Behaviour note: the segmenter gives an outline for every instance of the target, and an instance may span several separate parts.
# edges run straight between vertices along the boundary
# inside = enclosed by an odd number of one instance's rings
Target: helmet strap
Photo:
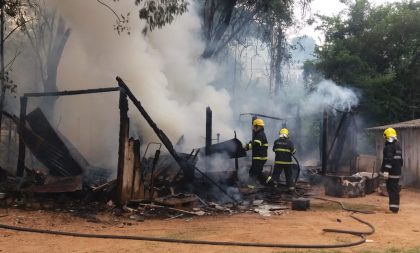
[[[386,141],[391,143],[395,141],[396,139],[397,141],[397,137],[389,137],[391,138],[387,138]]]

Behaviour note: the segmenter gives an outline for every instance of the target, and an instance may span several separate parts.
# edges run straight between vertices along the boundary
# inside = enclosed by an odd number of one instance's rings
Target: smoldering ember
[[[420,230],[420,171],[419,164],[420,136],[420,44],[420,3],[406,0],[303,1],[155,0],[112,1],[0,0],[1,45],[0,150],[0,252],[256,252],[332,252],[420,252],[419,236]]]

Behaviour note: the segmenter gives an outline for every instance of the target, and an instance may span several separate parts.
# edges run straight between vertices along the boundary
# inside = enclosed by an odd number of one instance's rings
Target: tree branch
[[[36,18],[32,18],[32,19],[25,20],[25,22],[24,22],[21,24],[20,24],[9,32],[9,33],[3,40],[3,42],[7,40],[17,29],[23,26],[27,23],[35,19]]]
[[[98,2],[110,10],[115,16],[120,23],[121,21],[117,13],[108,5],[100,0],[97,0],[97,2]]]

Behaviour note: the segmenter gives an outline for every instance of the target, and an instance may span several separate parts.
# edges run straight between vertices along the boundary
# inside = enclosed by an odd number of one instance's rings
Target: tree
[[[12,34],[32,19],[26,17],[26,11],[34,6],[33,5],[30,0],[22,1],[24,0],[0,0],[0,63],[1,67],[0,74],[1,90],[0,101],[0,129],[1,127],[3,112],[5,97],[7,89],[14,90],[16,86],[8,77],[6,69],[10,64],[5,65],[5,58],[4,49],[6,40],[11,37]],[[11,30],[6,34],[5,33],[6,29],[9,28],[9,24],[11,26]],[[12,58],[11,63],[14,62]]]
[[[272,0],[256,1],[234,0],[205,0],[203,11],[203,32],[206,43],[206,47],[202,55],[203,59],[212,57],[228,47],[232,40],[240,40],[241,37],[253,37],[267,44],[269,53],[270,90],[275,94],[279,91],[282,84],[282,78],[281,66],[290,56],[288,50],[288,45],[285,34],[286,29],[293,25],[293,7],[296,2],[300,3],[304,10],[311,1],[311,0],[296,1],[292,0]]]
[[[175,17],[181,15],[187,11],[188,1],[186,0],[167,0],[163,1],[153,0],[135,0],[135,4],[140,7],[139,14],[139,18],[146,21],[147,25],[143,30],[144,35],[149,31],[152,31],[156,28],[161,28],[165,25],[171,23]]]
[[[34,53],[37,67],[39,71],[39,82],[42,84],[44,91],[53,92],[57,91],[57,75],[59,63],[66,44],[71,32],[71,29],[67,27],[63,18],[57,14],[56,10],[52,10],[43,5],[38,5],[33,8],[34,13],[32,15],[36,17],[32,22],[29,22],[25,25],[23,30],[30,43]],[[41,105],[45,112],[49,115],[53,114],[54,104],[58,97],[44,97]]]
[[[317,59],[314,63],[317,69],[321,71],[324,76],[342,85],[349,85],[359,90],[362,94],[360,110],[376,123],[387,123],[405,120],[420,116],[420,89],[419,85],[420,67],[420,3],[413,1],[389,4],[376,7],[372,7],[367,0],[356,0],[354,4],[349,4],[347,14],[344,18],[340,15],[332,17],[321,16],[321,28],[325,33],[325,43],[316,50]]]
[[[289,58],[288,45],[285,34],[286,29],[293,25],[293,9],[295,4],[300,4],[301,8],[306,9],[312,0],[263,0],[259,1],[239,0],[195,0],[202,8],[202,16],[203,22],[202,29],[202,33],[206,46],[201,56],[205,59],[214,57],[224,50],[229,50],[232,41],[237,41],[243,40],[248,37],[253,37],[267,44],[269,49],[270,59],[270,90],[277,94],[282,84],[281,65]],[[139,15],[140,19],[146,21],[146,26],[143,31],[144,33],[163,26],[172,22],[176,16],[181,15],[187,11],[188,3],[186,0],[172,0],[168,1],[152,0],[135,0],[135,3],[140,6]],[[108,6],[99,0],[96,1],[106,6],[113,11],[117,18],[117,24],[121,23],[119,16]]]

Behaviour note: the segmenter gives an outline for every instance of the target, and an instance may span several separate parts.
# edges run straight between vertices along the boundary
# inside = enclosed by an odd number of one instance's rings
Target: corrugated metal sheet
[[[408,121],[392,124],[381,126],[369,128],[366,130],[371,131],[375,131],[384,130],[388,128],[402,129],[409,128],[420,128],[420,119],[416,119],[414,120]]]
[[[83,173],[83,169],[77,161],[72,156],[69,150],[52,127],[41,110],[38,108],[27,115],[27,120],[31,128],[31,129],[26,127],[23,135],[25,143],[37,159],[46,166],[49,170],[50,175],[55,176],[62,176],[66,177],[73,176],[77,176]]]

